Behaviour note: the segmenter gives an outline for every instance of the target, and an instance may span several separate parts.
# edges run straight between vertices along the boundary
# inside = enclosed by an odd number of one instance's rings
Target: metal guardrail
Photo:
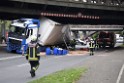
[[[124,1],[118,2],[121,0],[11,0],[9,1],[14,1],[15,3],[15,1],[24,3],[28,3],[41,4],[53,5],[60,6],[72,7],[79,8],[85,8],[92,9],[109,10],[120,11],[124,11]]]
[[[117,6],[121,7],[119,6],[124,7],[124,2],[122,2],[119,0],[113,0],[115,1],[111,0],[105,0],[107,1],[103,0],[48,0],[51,1],[59,1],[66,2],[79,3],[90,4],[99,5],[112,6]]]
[[[104,6],[102,5],[107,6],[118,6],[116,7],[120,6],[118,7],[124,7],[124,1],[120,0],[122,1],[118,0],[35,0],[37,1],[33,0],[9,0],[11,1],[15,1],[28,2],[44,2],[42,1],[47,2],[47,1],[54,2],[61,2],[74,3],[79,3],[88,4],[97,5],[101,5]]]
[[[124,26],[124,25],[69,25],[69,27],[73,28],[77,27],[78,28],[97,28],[95,27],[104,28],[121,28],[119,27],[123,28]]]
[[[83,30],[92,31],[96,30],[97,31],[103,30],[116,31],[122,31],[124,26],[124,25],[69,25],[70,30],[74,30],[77,31],[75,30],[82,31]]]

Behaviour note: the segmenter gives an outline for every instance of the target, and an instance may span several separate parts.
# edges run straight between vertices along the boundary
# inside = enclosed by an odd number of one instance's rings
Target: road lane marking
[[[6,57],[0,58],[0,61],[3,60],[13,59],[22,57],[24,56],[13,56],[9,57]]]
[[[60,58],[64,56],[62,56],[56,56],[53,58]]]
[[[64,56],[53,56],[55,57],[44,59],[46,60],[41,60],[43,61],[39,63],[41,63],[46,61],[49,60],[56,59]],[[17,67],[22,67],[30,65],[28,64],[30,63],[25,63],[23,64],[17,65]]]
[[[29,65],[29,63],[25,63],[23,64],[17,65],[17,67],[21,67]]]
[[[120,83],[121,78],[124,70],[124,63],[119,73],[116,83]]]
[[[23,64],[17,65],[17,67],[22,67],[30,65],[28,64],[30,63],[25,63]],[[41,61],[44,62],[48,60],[51,60],[57,58],[57,57],[52,57],[54,58],[50,58],[43,60]],[[41,63],[40,60],[39,62]],[[58,57],[58,58],[59,58],[60,57]]]

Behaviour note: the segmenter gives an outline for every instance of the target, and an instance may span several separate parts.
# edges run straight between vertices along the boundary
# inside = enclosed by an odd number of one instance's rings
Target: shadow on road
[[[109,47],[101,48],[97,51],[100,51],[111,52],[118,50],[123,50],[124,48],[124,47],[119,46],[117,47],[111,48]]]

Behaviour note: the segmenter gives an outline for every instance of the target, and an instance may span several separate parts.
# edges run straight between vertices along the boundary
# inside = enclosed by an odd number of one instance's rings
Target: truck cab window
[[[27,38],[31,35],[33,34],[33,30],[31,29],[27,29],[27,34],[26,38]]]
[[[27,34],[26,38],[28,38],[30,33],[30,31],[31,30],[27,29]]]
[[[20,27],[12,26],[10,28],[10,32],[14,32],[13,33],[21,35],[25,33],[25,29]]]
[[[31,32],[31,36],[33,34],[33,30],[31,28],[30,30]]]
[[[10,28],[10,32],[14,32],[15,31],[15,27],[11,26]]]

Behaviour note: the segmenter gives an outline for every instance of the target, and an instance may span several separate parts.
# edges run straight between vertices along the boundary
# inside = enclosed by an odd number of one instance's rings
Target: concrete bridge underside
[[[23,17],[34,18],[38,18],[44,16],[61,23],[66,24],[118,24],[123,25],[124,19],[123,14],[124,16],[124,8],[123,4],[119,5],[120,6],[116,5],[99,4],[95,4],[87,2],[87,3],[69,1],[69,0],[34,0],[9,0],[5,1],[4,0],[1,4],[0,2],[0,19],[14,19]],[[67,1],[69,2],[64,2]]]

